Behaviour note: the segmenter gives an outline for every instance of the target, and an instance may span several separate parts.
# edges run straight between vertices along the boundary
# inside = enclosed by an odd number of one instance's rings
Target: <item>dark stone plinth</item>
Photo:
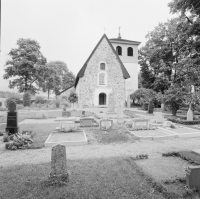
[[[71,117],[71,112],[69,111],[63,111],[62,113],[62,117]]]
[[[94,119],[92,118],[84,118],[80,119],[80,125],[81,127],[85,127],[94,126]]]
[[[9,134],[13,134],[18,133],[18,113],[16,112],[8,112],[7,115],[7,123],[6,130]]]
[[[189,188],[200,188],[200,166],[189,166],[186,171],[186,183]]]

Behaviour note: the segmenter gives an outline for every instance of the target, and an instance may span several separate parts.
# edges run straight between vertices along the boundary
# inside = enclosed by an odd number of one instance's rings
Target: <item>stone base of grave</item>
[[[77,130],[77,131],[67,133],[57,132],[52,132],[49,136],[45,142],[45,147],[52,147],[58,144],[64,145],[67,146],[74,146],[87,145],[88,142],[87,139],[85,132],[81,130]]]
[[[200,149],[195,149],[191,151],[198,155],[200,156]]]
[[[50,174],[49,178],[41,183],[43,184],[43,185],[48,187],[49,186],[60,186],[67,185],[69,181],[69,173],[64,173],[66,174],[58,175],[52,175]]]

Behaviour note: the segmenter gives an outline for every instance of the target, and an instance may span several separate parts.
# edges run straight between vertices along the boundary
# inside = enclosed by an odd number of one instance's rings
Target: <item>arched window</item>
[[[105,85],[106,84],[105,79],[105,73],[100,73],[99,76],[99,85]]]
[[[100,66],[100,70],[105,70],[105,63],[101,63]]]
[[[122,55],[122,47],[121,46],[117,46],[116,49],[118,55]]]
[[[128,57],[129,56],[133,56],[133,48],[132,47],[128,47],[127,52]]]
[[[100,93],[99,96],[99,105],[106,105],[106,94],[104,93]]]

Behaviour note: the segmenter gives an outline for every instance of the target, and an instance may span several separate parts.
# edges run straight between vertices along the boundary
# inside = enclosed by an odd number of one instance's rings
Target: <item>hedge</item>
[[[172,122],[186,125],[191,125],[200,124],[200,120],[195,120],[191,121],[183,120],[172,118],[168,118],[166,119]]]

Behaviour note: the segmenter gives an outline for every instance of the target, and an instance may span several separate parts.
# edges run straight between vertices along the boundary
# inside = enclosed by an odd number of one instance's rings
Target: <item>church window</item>
[[[105,70],[105,63],[101,63],[100,66],[100,70]]]
[[[129,56],[133,56],[133,48],[132,47],[128,47],[127,52],[128,57]]]
[[[118,55],[122,55],[122,47],[121,46],[117,46],[116,49]]]
[[[100,73],[99,76],[99,85],[105,85],[105,73]]]

